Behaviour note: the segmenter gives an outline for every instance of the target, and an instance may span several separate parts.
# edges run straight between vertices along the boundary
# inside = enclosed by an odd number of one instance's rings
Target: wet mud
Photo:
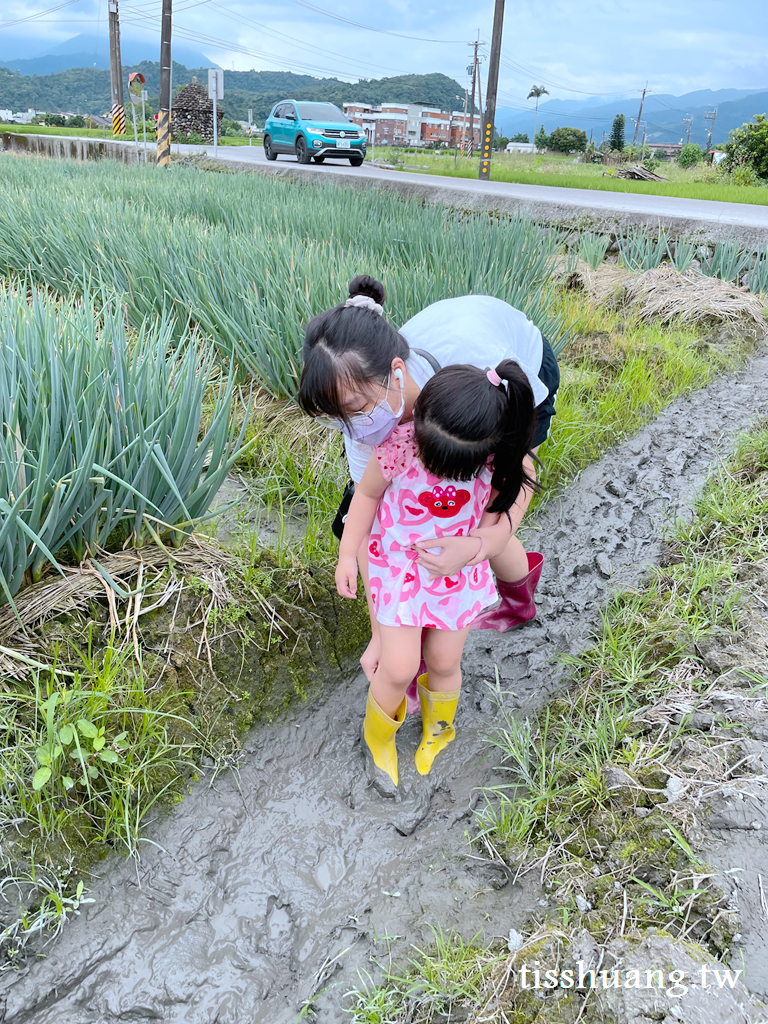
[[[486,736],[497,714],[490,688],[498,669],[503,699],[524,714],[537,710],[568,684],[567,669],[553,661],[557,653],[583,649],[610,590],[638,584],[647,565],[660,561],[664,523],[687,510],[713,464],[729,450],[734,435],[768,410],[768,350],[763,346],[743,370],[669,406],[652,424],[635,434],[586,471],[538,516],[525,539],[528,547],[545,553],[538,620],[511,634],[471,633],[465,654],[465,681],[457,722],[457,738],[423,780],[412,765],[421,725],[412,717],[399,733],[402,798],[397,802],[384,800],[366,787],[358,735],[366,688],[362,675],[340,680],[321,697],[289,711],[277,724],[257,726],[248,736],[239,770],[197,783],[172,813],[149,828],[140,863],[104,861],[90,890],[95,901],[19,976],[1,979],[7,1024],[111,1024],[118,1021],[212,1024],[292,1024],[310,999],[320,1024],[340,1024],[345,992],[359,985],[359,971],[371,972],[432,939],[431,924],[490,940],[520,928],[532,911],[550,905],[530,874],[517,884],[502,867],[481,861],[466,841],[484,786],[500,781]]]

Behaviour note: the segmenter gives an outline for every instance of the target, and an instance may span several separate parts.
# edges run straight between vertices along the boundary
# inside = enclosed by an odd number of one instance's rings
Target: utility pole
[[[715,121],[716,121],[717,111],[717,106],[711,111],[705,112],[703,116],[705,121],[711,121],[709,132],[706,152],[709,152],[711,146]]]
[[[486,106],[481,159],[479,170],[479,180],[486,180],[490,178],[491,161],[492,157],[494,133],[496,102],[503,28],[504,6],[505,0],[496,0],[495,4],[486,99]]]
[[[126,121],[124,105],[121,59],[119,17],[117,0],[109,0],[108,7],[109,40],[110,46],[111,105],[111,112],[114,135],[124,134]]]
[[[636,143],[639,125],[642,114],[643,107],[646,94],[652,90],[649,90],[646,81],[646,87],[642,90],[642,94],[640,104],[638,116],[635,122],[635,128],[632,145],[634,147]]]
[[[157,125],[157,153],[156,160],[157,166],[169,166],[171,140],[170,131],[171,75],[171,40],[172,18],[172,0],[162,0],[161,30],[160,77],[159,111]]]
[[[693,119],[691,115],[687,115],[683,120],[683,123],[686,127],[687,131],[686,144],[690,143],[691,133],[692,129]]]
[[[474,47],[472,71],[469,134],[469,144],[468,155],[471,156],[474,146],[474,118],[475,100],[478,72],[478,48],[480,44],[478,30],[478,40],[473,43],[467,44]]]

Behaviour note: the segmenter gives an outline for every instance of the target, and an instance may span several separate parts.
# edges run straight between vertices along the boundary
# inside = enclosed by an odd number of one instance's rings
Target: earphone
[[[401,371],[399,368],[394,371],[394,375],[400,382],[402,388],[404,385],[404,378],[402,370]]]

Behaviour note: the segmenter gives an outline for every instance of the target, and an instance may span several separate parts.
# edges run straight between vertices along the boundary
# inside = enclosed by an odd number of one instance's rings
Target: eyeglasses
[[[385,377],[380,386],[378,395],[373,403],[370,411],[366,412],[362,410],[353,413],[345,419],[321,415],[314,417],[315,421],[326,427],[342,431],[351,423],[366,425],[373,423],[372,414],[375,409],[380,405],[383,398],[380,397],[382,390],[386,388],[384,398],[388,392],[391,373],[388,373]]]

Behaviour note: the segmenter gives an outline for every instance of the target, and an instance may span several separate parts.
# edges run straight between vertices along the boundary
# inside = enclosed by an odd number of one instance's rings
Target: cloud
[[[533,83],[546,84],[551,98],[586,100],[589,94],[618,95],[635,93],[647,80],[654,91],[677,94],[701,88],[768,87],[768,15],[764,0],[744,0],[736,7],[728,0],[646,0],[641,5],[634,0],[520,0],[507,4],[500,91],[506,102],[529,106],[525,97]],[[489,44],[493,13],[493,0],[470,4],[454,0],[433,8],[414,0],[359,0],[354,6],[343,0],[312,0],[309,7],[289,0],[208,0],[202,3],[180,0],[174,14],[175,39],[201,50],[226,68],[282,69],[347,79],[440,71],[466,85],[466,68],[471,50],[467,43],[479,33]],[[107,32],[107,0],[81,0],[50,16],[3,30],[0,56],[32,56],[79,32]],[[159,38],[160,0],[120,0],[123,37]],[[2,22],[9,22],[45,9],[48,0],[4,0]],[[320,7],[343,20],[335,20],[310,7]],[[374,32],[347,22],[382,30]]]

